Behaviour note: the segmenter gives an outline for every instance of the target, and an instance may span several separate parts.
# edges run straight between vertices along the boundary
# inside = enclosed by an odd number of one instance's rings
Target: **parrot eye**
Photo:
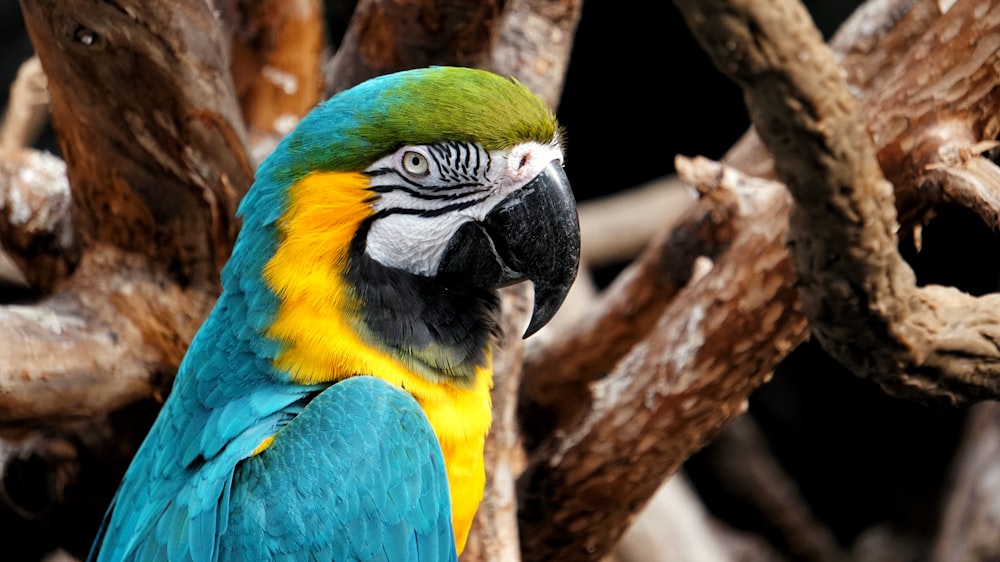
[[[429,164],[427,158],[419,152],[413,151],[407,151],[402,156],[402,166],[406,172],[415,176],[426,176],[429,172]]]

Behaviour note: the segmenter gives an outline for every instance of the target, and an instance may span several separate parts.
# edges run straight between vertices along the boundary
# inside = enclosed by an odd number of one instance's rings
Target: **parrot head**
[[[453,292],[488,291],[528,279],[534,285],[534,310],[524,336],[529,336],[546,324],[560,307],[576,275],[579,258],[579,225],[572,192],[562,166],[561,132],[556,119],[544,103],[519,83],[482,70],[450,67],[430,67],[381,76],[338,94],[309,113],[258,171],[258,183],[241,205],[246,228],[279,220],[274,210],[286,207],[269,200],[306,177],[321,172],[362,174],[367,210],[353,233],[345,276],[357,278],[353,286],[362,303],[386,302],[386,306],[367,306],[366,324],[378,332],[399,331],[399,314],[380,312],[407,306],[412,292],[429,285],[380,280],[405,276],[428,280]]]

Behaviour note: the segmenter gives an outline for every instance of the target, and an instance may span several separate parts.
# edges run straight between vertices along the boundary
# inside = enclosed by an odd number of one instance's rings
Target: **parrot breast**
[[[363,324],[358,290],[344,277],[349,265],[351,244],[363,221],[371,215],[367,177],[360,173],[317,172],[300,179],[289,188],[286,210],[277,223],[279,238],[275,252],[264,266],[263,279],[278,298],[278,307],[265,335],[281,344],[274,365],[293,382],[304,385],[331,383],[362,374],[380,378],[409,392],[421,406],[441,445],[452,494],[453,525],[460,553],[475,512],[482,497],[484,484],[483,446],[491,421],[492,368],[488,348],[482,351],[485,360],[474,368],[471,381],[428,378],[420,367],[387,347]]]

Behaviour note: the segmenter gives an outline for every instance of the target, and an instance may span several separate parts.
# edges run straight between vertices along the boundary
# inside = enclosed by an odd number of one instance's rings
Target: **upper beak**
[[[552,161],[535,178],[500,203],[481,221],[464,224],[450,241],[438,273],[465,273],[478,287],[497,288],[527,279],[534,284],[534,306],[531,319],[524,334],[525,338],[533,334],[550,321],[565,299],[576,276],[580,257],[580,233],[575,201],[567,178],[559,161]]]

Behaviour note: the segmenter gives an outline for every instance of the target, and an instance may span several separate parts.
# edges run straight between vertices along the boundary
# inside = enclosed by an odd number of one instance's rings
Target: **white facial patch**
[[[406,146],[379,160],[366,170],[371,178],[370,189],[379,196],[372,208],[381,215],[371,225],[367,238],[366,251],[370,257],[385,266],[404,270],[418,275],[431,276],[436,273],[450,241],[460,227],[468,221],[482,221],[500,202],[532,180],[553,160],[562,162],[563,155],[556,139],[550,145],[533,142],[522,143],[508,150],[486,151],[475,144],[451,142],[432,145]]]

